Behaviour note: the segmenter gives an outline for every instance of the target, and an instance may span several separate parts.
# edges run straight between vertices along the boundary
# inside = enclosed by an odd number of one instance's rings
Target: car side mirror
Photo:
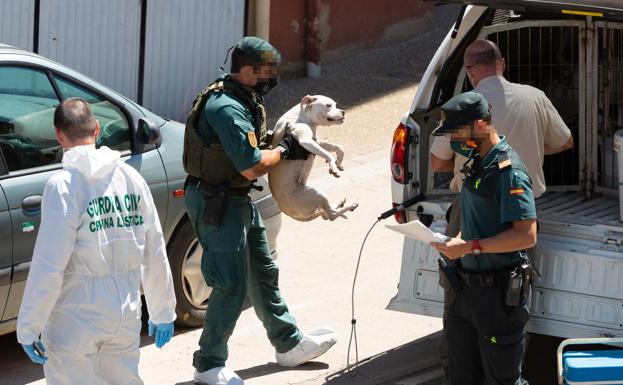
[[[145,144],[154,144],[158,143],[161,138],[160,130],[153,121],[143,118],[139,118],[137,134],[139,139]]]

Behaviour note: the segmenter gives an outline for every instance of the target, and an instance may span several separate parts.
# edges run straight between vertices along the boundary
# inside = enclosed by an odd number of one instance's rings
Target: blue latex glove
[[[32,344],[27,345],[25,344],[21,344],[24,350],[31,360],[33,362],[37,364],[44,365],[48,359],[45,355],[46,350],[44,345],[41,341],[37,341]],[[35,344],[37,345],[35,348]]]
[[[174,330],[174,326],[173,322],[167,323],[157,324],[153,324],[152,321],[149,321],[148,326],[148,336],[154,336],[156,347],[160,348],[170,341],[173,335]]]

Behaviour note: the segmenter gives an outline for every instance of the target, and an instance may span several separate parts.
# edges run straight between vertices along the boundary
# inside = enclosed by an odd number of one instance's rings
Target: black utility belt
[[[507,283],[509,276],[509,272],[517,268],[513,266],[501,271],[489,272],[472,272],[461,269],[457,269],[457,274],[459,279],[466,287],[473,288],[486,288],[499,286],[503,286]]]
[[[234,195],[244,196],[249,194],[252,187],[251,186],[245,187],[236,187],[220,186],[212,185],[202,179],[189,175],[188,174],[184,187],[185,188],[190,185],[194,186],[200,191],[208,193],[215,192],[224,189],[228,193]]]
[[[530,292],[530,287],[534,279],[534,270],[529,260],[526,256],[522,255],[522,259],[518,265],[501,271],[489,272],[472,272],[466,271],[460,268],[457,271],[458,278],[467,289],[480,288],[488,288],[497,287],[504,290],[504,303],[508,306],[514,307],[526,302]]]

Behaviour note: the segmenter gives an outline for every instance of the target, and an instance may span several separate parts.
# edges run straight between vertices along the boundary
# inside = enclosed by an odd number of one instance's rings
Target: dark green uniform
[[[517,306],[507,306],[503,300],[509,271],[520,263],[521,257],[519,251],[495,254],[467,255],[461,258],[464,286],[456,295],[449,307],[445,326],[449,352],[450,385],[526,384],[521,377],[521,365],[523,353],[525,332],[524,327],[529,315],[525,300]],[[536,211],[529,177],[521,160],[502,137],[483,159],[472,166],[472,171],[466,176],[461,193],[461,223],[462,239],[468,240],[489,238],[511,228],[513,221],[536,219]]]
[[[298,344],[302,336],[281,295],[278,285],[278,267],[271,258],[264,225],[255,205],[251,202],[247,191],[239,188],[230,190],[221,226],[209,225],[202,220],[205,206],[204,194],[197,189],[196,183],[188,183],[185,198],[188,213],[203,248],[201,267],[205,280],[213,290],[209,298],[203,331],[199,343],[200,349],[194,353],[193,365],[200,372],[224,365],[228,355],[227,342],[232,333],[247,295],[250,299],[257,315],[263,323],[269,339],[278,352],[286,352]],[[261,157],[254,125],[254,118],[242,99],[231,93],[224,91],[209,95],[197,124],[197,132],[202,141],[208,145],[220,143],[225,154],[232,162],[237,173],[232,178],[240,180],[239,172],[250,168],[260,161]],[[214,171],[217,175],[221,169]]]

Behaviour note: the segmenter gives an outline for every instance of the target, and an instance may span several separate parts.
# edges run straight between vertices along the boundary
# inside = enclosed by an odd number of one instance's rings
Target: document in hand
[[[404,224],[390,225],[386,225],[386,227],[392,230],[403,234],[408,237],[428,243],[435,242],[445,242],[450,239],[446,236],[442,234],[431,230],[418,220],[416,220]]]

